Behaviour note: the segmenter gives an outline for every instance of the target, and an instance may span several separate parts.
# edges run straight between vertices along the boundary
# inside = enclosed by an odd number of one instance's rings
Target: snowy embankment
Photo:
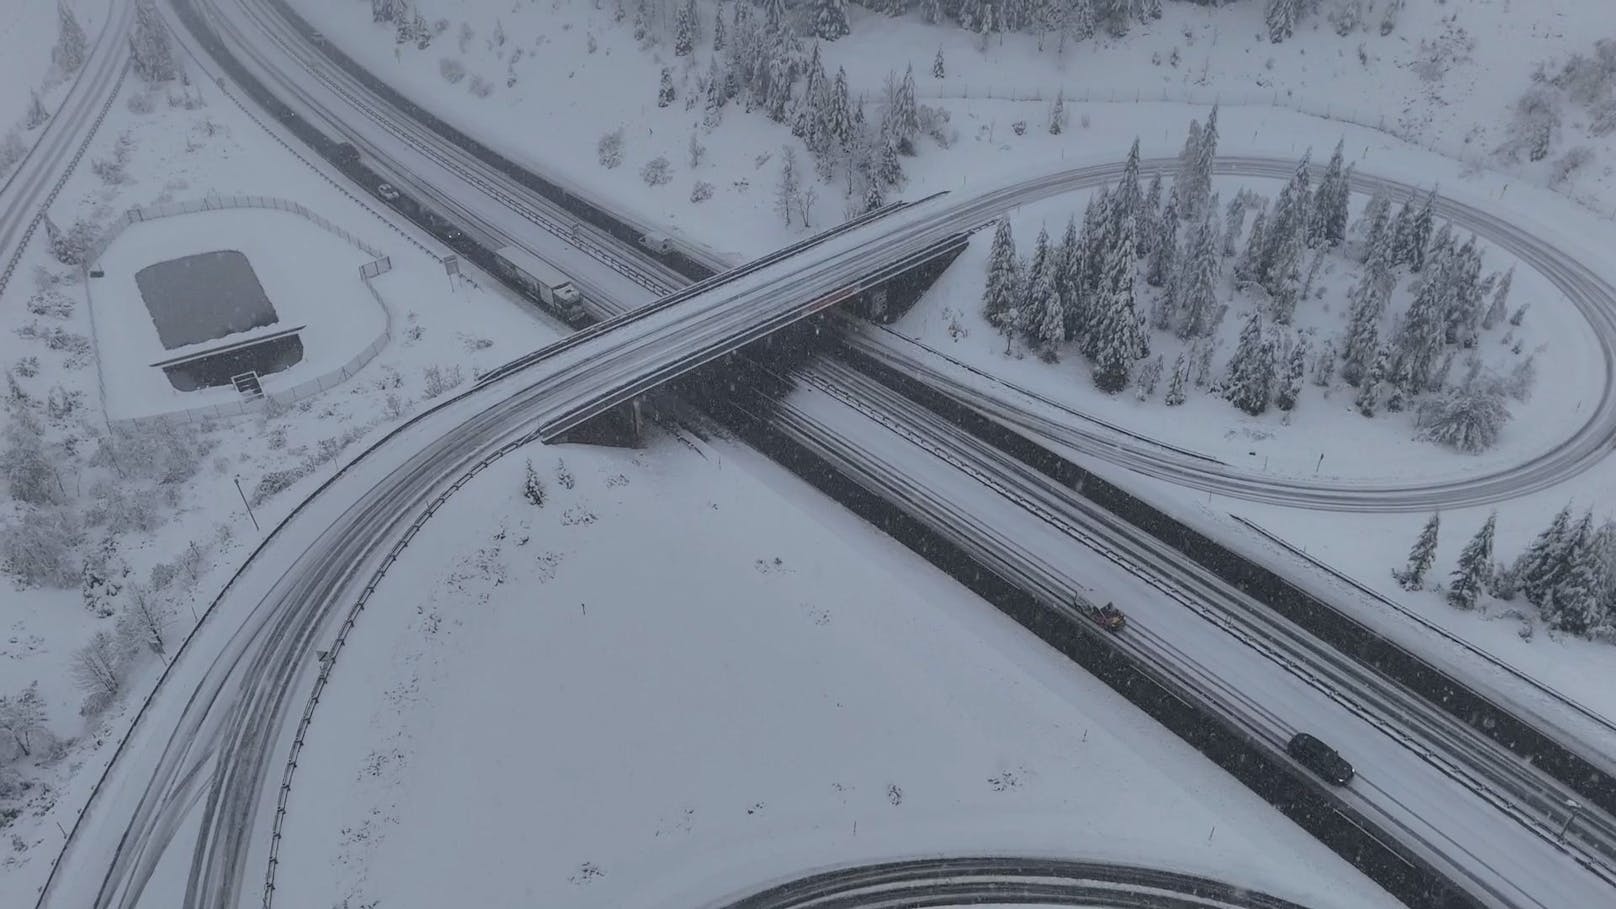
[[[832,862],[943,852],[1062,854],[1191,869],[1322,907],[1378,905],[1389,900],[1186,746],[912,554],[750,451],[722,443],[693,452],[664,440],[642,453],[563,446],[527,450],[545,495],[540,508],[523,498],[524,458],[506,457],[450,499],[388,576],[333,674],[308,740],[319,759],[300,764],[281,851],[277,898],[295,905],[331,899],[399,905],[694,905]]]

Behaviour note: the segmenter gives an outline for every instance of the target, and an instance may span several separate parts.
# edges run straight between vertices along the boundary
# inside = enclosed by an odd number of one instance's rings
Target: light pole
[[[261,533],[261,529],[254,515],[249,502],[242,489],[238,474],[233,479],[239,495],[254,526],[256,532]]]

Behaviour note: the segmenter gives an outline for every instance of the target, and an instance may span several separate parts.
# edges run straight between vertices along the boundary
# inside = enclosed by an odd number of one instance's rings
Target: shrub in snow
[[[75,221],[66,231],[56,230],[48,230],[52,253],[58,261],[65,265],[78,265],[83,263],[96,241],[98,230],[92,223],[82,218]]]
[[[916,110],[916,117],[920,130],[937,142],[941,148],[949,148],[958,137],[958,133],[951,125],[948,111],[920,104]]]
[[[1019,120],[1012,123],[1011,127],[1014,134],[1018,136],[1024,135],[1026,131],[1026,124],[1025,120]]]
[[[9,738],[16,751],[27,757],[47,743],[49,735],[45,725],[46,721],[45,703],[38,690],[37,680],[15,695],[0,697],[0,733]]]
[[[68,4],[62,2],[58,5],[59,15],[59,34],[58,41],[52,52],[52,60],[64,72],[75,72],[85,61],[87,54],[87,37]]]
[[[423,368],[423,377],[425,384],[422,397],[431,400],[463,383],[463,376],[459,365],[452,365],[446,368],[434,365]]]
[[[439,68],[440,74],[445,81],[451,84],[457,84],[465,78],[466,72],[465,66],[460,60],[449,57],[442,57],[439,62]]]
[[[25,127],[30,130],[35,129],[49,119],[49,115],[36,92],[31,92],[29,105],[25,117]]]
[[[1501,393],[1487,383],[1476,383],[1427,398],[1419,407],[1417,422],[1420,437],[1471,454],[1483,452],[1495,444],[1510,416]]]
[[[710,182],[699,180],[693,185],[690,196],[691,203],[698,203],[711,198],[714,192],[714,186]]]
[[[1579,145],[1569,150],[1556,161],[1550,176],[1550,186],[1555,187],[1561,187],[1578,171],[1593,160],[1592,150],[1586,146]]]
[[[616,169],[622,162],[624,143],[623,129],[619,128],[602,135],[597,143],[597,155],[600,164],[608,169]]]
[[[660,186],[671,182],[672,177],[671,164],[665,156],[658,156],[645,164],[641,171],[641,177],[648,186]]]
[[[1540,161],[1548,156],[1555,132],[1560,124],[1559,102],[1548,88],[1538,85],[1531,88],[1516,102],[1514,115],[1505,140],[1496,150],[1499,155],[1512,162],[1518,162],[1523,152],[1530,161]]]
[[[79,566],[73,554],[80,537],[78,524],[73,514],[65,507],[25,507],[18,520],[9,522],[0,532],[0,559],[4,562],[5,570],[26,586],[48,586],[68,588],[76,585],[80,579]]]
[[[30,355],[20,358],[17,362],[14,368],[15,373],[26,378],[30,378],[38,375],[39,363],[37,356]]]
[[[1404,0],[1390,0],[1380,23],[1379,30],[1382,36],[1390,35],[1395,29]]]
[[[545,488],[530,459],[525,464],[525,475],[523,487],[523,495],[529,503],[537,507],[542,507],[545,501]]]
[[[42,428],[33,413],[23,407],[13,406],[13,416],[5,431],[5,447],[0,450],[0,473],[4,473],[10,495],[17,501],[34,505],[51,505],[66,500],[55,469],[42,443]],[[12,391],[13,400],[17,400],[19,388]]]
[[[490,96],[494,87],[492,83],[479,75],[473,75],[469,83],[469,89],[472,94],[479,98],[485,98]]]
[[[17,129],[11,129],[0,142],[0,174],[7,172],[26,155],[28,147],[23,141]]]

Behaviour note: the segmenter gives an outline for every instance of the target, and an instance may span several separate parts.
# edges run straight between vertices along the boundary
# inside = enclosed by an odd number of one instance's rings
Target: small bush
[[[132,113],[143,115],[152,113],[155,109],[156,104],[154,95],[148,91],[140,91],[131,95],[127,102],[127,109]]]
[[[671,164],[665,156],[659,156],[646,163],[640,172],[645,183],[650,186],[658,186],[668,184],[672,179]]]
[[[624,144],[623,130],[620,128],[602,135],[597,144],[597,152],[599,163],[608,169],[614,169],[622,163]]]
[[[433,399],[463,383],[462,371],[458,365],[454,365],[444,368],[434,365],[423,369],[423,376],[425,383],[423,397],[427,399]]]
[[[65,507],[35,507],[24,510],[19,520],[7,524],[0,532],[0,557],[4,562],[6,570],[27,586],[76,587],[80,580],[80,570],[73,553],[80,537],[78,525],[72,513]]]
[[[487,98],[492,94],[494,87],[492,83],[478,75],[472,75],[469,85],[470,93],[479,98]]]
[[[714,193],[714,185],[706,181],[697,180],[692,188],[689,200],[693,203],[698,203],[711,198]]]
[[[439,68],[440,74],[445,81],[451,84],[458,84],[466,77],[466,67],[456,58],[444,57],[439,60]]]
[[[12,129],[0,141],[0,174],[6,173],[26,156],[28,148],[22,139],[20,134],[16,129]]]

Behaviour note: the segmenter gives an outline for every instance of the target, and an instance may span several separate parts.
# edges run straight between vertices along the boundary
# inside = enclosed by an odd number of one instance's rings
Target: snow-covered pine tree
[[[531,461],[527,460],[525,467],[525,474],[523,486],[523,495],[534,507],[542,507],[545,501],[545,488]]]
[[[1600,557],[1590,533],[1570,554],[1568,570],[1553,589],[1552,598],[1554,614],[1545,616],[1551,626],[1570,633],[1585,635],[1607,623],[1603,599]]]
[[[59,0],[58,4],[59,16],[59,32],[58,41],[52,52],[53,62],[65,73],[74,72],[82,66],[87,56],[87,37],[68,4]]]
[[[1046,290],[1053,291],[1054,287],[1052,275],[1047,288],[1040,286],[1053,265],[1050,241],[1047,229],[1041,228],[1035,239],[1034,247],[1023,278],[1021,295],[1018,306],[1029,313],[1041,314],[1044,300],[1043,295]],[[1025,326],[1029,332],[1035,335],[1039,332],[1040,326],[1035,319],[1029,319],[1029,323]]]
[[[1212,177],[1217,151],[1219,137],[1218,124],[1219,106],[1214,103],[1197,144],[1193,172],[1193,183],[1189,191],[1190,203],[1187,209],[1181,205],[1181,216],[1199,220],[1205,214],[1205,206],[1212,194]]]
[[[1267,0],[1265,19],[1271,43],[1279,43],[1292,36],[1296,22],[1301,10],[1301,0]]]
[[[823,129],[830,148],[848,149],[854,137],[852,122],[852,109],[847,76],[844,68],[839,67],[836,75],[830,86],[823,115]]]
[[[1430,273],[1420,283],[1413,301],[1402,319],[1393,343],[1399,360],[1406,366],[1407,390],[1415,394],[1429,389],[1430,379],[1444,343],[1444,325],[1445,296],[1447,284],[1443,273],[1448,269],[1444,266]]]
[[[984,315],[992,325],[1002,328],[1010,314],[1017,306],[1021,293],[1020,265],[1010,225],[1008,219],[1001,218],[997,224],[990,250],[983,301]]]
[[[1417,591],[1423,588],[1424,578],[1434,562],[1440,524],[1440,513],[1432,513],[1412,547],[1404,568],[1392,570],[1393,577],[1404,590]]]
[[[1326,249],[1321,246],[1314,254],[1307,270],[1298,294],[1298,301],[1306,301],[1312,294],[1324,265],[1326,257]]]
[[[722,120],[722,111],[727,99],[724,74],[721,69],[722,65],[719,57],[715,55],[711,59],[706,85],[703,122],[704,127],[710,131],[717,128]]]
[[[1294,306],[1295,291],[1300,281],[1301,258],[1306,244],[1306,233],[1309,221],[1307,205],[1311,197],[1309,173],[1310,150],[1304,154],[1286,187],[1281,192],[1276,203],[1272,219],[1268,222],[1264,245],[1255,278],[1276,302],[1276,319],[1288,322],[1289,312]]]
[[[726,49],[728,43],[726,29],[724,22],[722,0],[715,5],[714,18],[713,52],[717,53]],[[747,0],[736,0],[741,4]]]
[[[1156,249],[1161,219],[1163,181],[1161,172],[1157,171],[1153,176],[1136,217],[1136,237],[1138,241],[1136,252],[1142,258],[1148,258]]]
[[[1393,243],[1393,262],[1397,267],[1411,263],[1413,229],[1415,214],[1412,198],[1406,199],[1393,218],[1390,227]]]
[[[1541,605],[1545,595],[1557,582],[1560,575],[1569,566],[1569,555],[1575,543],[1571,522],[1571,505],[1566,504],[1516,561],[1514,568],[1520,590],[1531,604]]]
[[[659,108],[667,108],[675,98],[675,90],[671,74],[671,70],[667,67],[662,67],[657,102]]]
[[[1268,408],[1275,380],[1274,348],[1270,339],[1265,336],[1260,312],[1254,309],[1242,330],[1238,346],[1228,365],[1226,375],[1222,384],[1222,393],[1226,400],[1252,416],[1261,415]]]
[[[805,80],[803,93],[797,100],[792,113],[792,135],[807,140],[822,115],[820,108],[824,92],[823,87],[827,80],[818,43],[812,46],[809,59],[804,68]],[[776,58],[775,63],[783,66],[788,64]]]
[[[1461,552],[1457,566],[1451,577],[1447,597],[1450,604],[1463,609],[1474,609],[1478,595],[1484,590],[1492,568],[1492,553],[1496,522],[1496,511],[1489,516],[1477,534],[1469,541]]]
[[[1203,128],[1198,120],[1192,119],[1187,134],[1184,146],[1179,155],[1173,189],[1178,201],[1178,209],[1182,217],[1189,218],[1189,208],[1194,202],[1194,185],[1196,181],[1195,171],[1198,165],[1203,137]]]
[[[942,0],[920,0],[920,6],[922,13],[922,18],[929,24],[938,24],[944,21],[945,16],[943,8]],[[939,57],[941,52],[939,48]]]
[[[1217,229],[1214,222],[1215,212],[1210,211],[1192,228],[1178,275],[1175,290],[1177,312],[1175,330],[1180,338],[1187,339],[1210,334],[1214,326],[1213,321],[1218,306],[1216,295],[1222,262],[1217,253]]]
[[[1065,339],[1065,314],[1057,284],[1057,276],[1061,269],[1059,247],[1049,249],[1044,267],[1039,270],[1034,281],[1033,291],[1029,296],[1033,323],[1030,327],[1034,340],[1044,351],[1047,356],[1052,357]]]
[[[154,4],[149,0],[140,0],[136,6],[136,27],[131,39],[133,65],[137,73],[149,82],[162,82],[176,78],[177,70],[169,37]]]
[[[1235,266],[1236,283],[1242,286],[1256,282],[1261,269],[1268,236],[1268,212],[1264,210],[1257,213],[1252,225],[1245,250]]]
[[[876,177],[884,186],[895,187],[902,183],[904,176],[895,143],[889,139],[879,144],[879,154],[876,164]]]
[[[791,218],[801,192],[799,171],[795,146],[787,144],[782,146],[782,162],[780,176],[776,187],[775,202],[775,210],[782,216],[787,227],[791,226]]]
[[[1061,24],[1060,33],[1060,50],[1064,51],[1065,41],[1068,36],[1079,41],[1088,39],[1096,33],[1096,20],[1093,0],[1065,0],[1060,11]]]
[[[1079,243],[1080,253],[1074,265],[1076,310],[1072,313],[1074,337],[1078,339],[1086,356],[1093,356],[1094,331],[1100,316],[1101,302],[1106,292],[1102,282],[1111,243],[1109,235],[1111,220],[1108,214],[1110,191],[1108,187],[1092,195],[1086,207]]]
[[[1126,218],[1115,224],[1113,241],[1107,251],[1102,282],[1103,291],[1096,303],[1096,330],[1092,333],[1093,380],[1096,386],[1107,393],[1116,393],[1127,386],[1131,365],[1143,352],[1146,343],[1135,306],[1134,285],[1136,268],[1132,218]]]
[[[1137,230],[1144,197],[1139,181],[1140,169],[1140,142],[1136,136],[1127,156],[1120,181],[1110,196],[1109,214],[1112,221],[1111,232],[1115,235],[1120,235],[1123,221],[1130,221],[1129,233],[1137,241],[1138,234]]]
[[[1067,115],[1065,110],[1064,89],[1059,89],[1051,107],[1048,124],[1048,130],[1051,135],[1060,135],[1065,128]]]
[[[1413,215],[1405,241],[1406,247],[1404,260],[1410,265],[1411,271],[1418,273],[1424,268],[1427,256],[1427,249],[1432,237],[1434,218],[1434,207],[1437,195],[1434,187],[1427,195],[1422,205]]]
[[[675,56],[687,56],[692,53],[695,41],[695,24],[694,20],[695,10],[693,0],[686,0],[677,5],[675,16],[675,33],[673,48]]]
[[[845,7],[845,0],[812,0],[811,13],[812,33],[822,40],[833,41],[849,34],[850,30]]]
[[[1373,362],[1359,384],[1359,391],[1353,402],[1362,416],[1374,417],[1378,403],[1380,387],[1391,370],[1391,355],[1388,348],[1381,348],[1375,355]]]
[[[1482,321],[1482,328],[1487,331],[1506,320],[1508,298],[1511,288],[1514,271],[1513,264],[1503,275],[1496,284],[1493,291],[1492,301]]]
[[[1167,390],[1164,397],[1164,403],[1169,406],[1177,406],[1183,404],[1186,399],[1186,384],[1188,380],[1190,365],[1185,353],[1181,352],[1175,361]]]
[[[1080,240],[1075,215],[1070,215],[1057,253],[1056,286],[1060,298],[1064,323],[1063,340],[1070,341],[1075,337],[1076,324],[1074,320],[1079,306],[1078,295],[1082,269]]]
[[[1153,248],[1148,263],[1146,281],[1152,287],[1163,287],[1178,267],[1178,217],[1176,196],[1170,196],[1159,218],[1150,231],[1154,236],[1152,243]],[[1168,328],[1166,324],[1155,326],[1159,329]]]
[[[1279,381],[1274,403],[1277,409],[1288,412],[1294,409],[1302,389],[1306,372],[1308,345],[1305,337],[1297,337],[1292,345],[1286,357],[1286,362]]]
[[[916,97],[916,87],[913,75],[912,65],[909,65],[901,81],[893,82],[895,87],[891,94],[891,128],[897,141],[897,149],[904,154],[915,154],[914,141],[919,132],[918,107]]]
[[[1312,206],[1308,245],[1313,248],[1320,245],[1337,246],[1344,240],[1347,225],[1350,194],[1349,184],[1350,170],[1344,166],[1344,140],[1340,140],[1335,148],[1317,189]]]
[[[1164,365],[1163,356],[1159,353],[1157,356],[1144,362],[1138,371],[1135,379],[1136,397],[1141,402],[1149,400],[1154,394],[1162,374]]]
[[[934,58],[931,72],[934,78],[939,79],[944,79],[946,74],[944,56],[941,47],[939,47]]]
[[[1365,257],[1377,242],[1386,242],[1380,238],[1391,226],[1390,200],[1382,189],[1377,189],[1371,196],[1354,229],[1354,234],[1362,243],[1361,252]]]
[[[866,181],[862,212],[867,213],[876,211],[885,204],[883,195],[880,186],[880,180],[870,179]]]
[[[1238,250],[1237,245],[1243,230],[1246,210],[1247,193],[1239,192],[1231,201],[1226,211],[1221,250],[1222,257],[1229,258],[1235,256]]]

